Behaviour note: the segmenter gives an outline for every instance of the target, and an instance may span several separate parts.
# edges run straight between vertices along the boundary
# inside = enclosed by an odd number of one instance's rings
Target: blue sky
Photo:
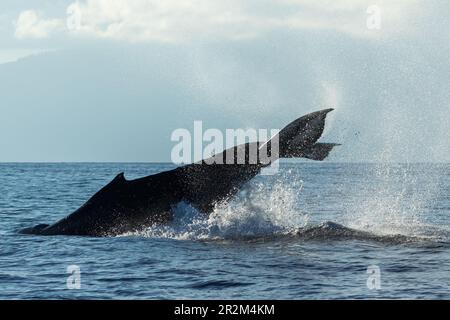
[[[126,0],[10,1],[0,2],[0,161],[170,161],[170,152],[175,143],[170,141],[171,132],[178,128],[192,129],[194,120],[202,120],[205,128],[279,128],[307,112],[334,106],[323,140],[344,144],[331,155],[330,161],[417,161],[450,162],[450,3],[445,0],[418,1],[410,0],[370,1],[349,0],[337,1],[291,0],[273,1],[258,0],[244,1],[207,0],[186,1]],[[367,28],[368,8],[375,4],[380,11],[380,29]]]

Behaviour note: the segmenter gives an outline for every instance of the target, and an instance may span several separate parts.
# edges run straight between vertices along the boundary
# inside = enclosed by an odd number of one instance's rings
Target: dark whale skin
[[[256,163],[249,161],[248,154],[249,148],[255,144],[259,147],[265,143],[255,142],[237,146],[213,156],[212,158],[149,176],[133,180],[126,180],[123,173],[118,174],[114,179],[95,194],[83,205],[71,214],[51,225],[43,224],[21,230],[25,234],[50,235],[107,236],[112,236],[140,230],[151,225],[170,222],[173,218],[171,208],[183,200],[205,214],[210,213],[218,202],[224,202],[236,194],[243,185],[260,173],[261,169],[269,164],[259,161],[259,155]],[[326,114],[333,109],[326,109],[309,114],[292,122],[279,132],[279,158],[302,157],[322,161],[336,144],[315,143],[323,133]],[[239,148],[245,148],[244,159],[240,159]],[[235,161],[231,165],[226,160],[233,153]],[[268,149],[270,155],[272,138],[268,143]]]

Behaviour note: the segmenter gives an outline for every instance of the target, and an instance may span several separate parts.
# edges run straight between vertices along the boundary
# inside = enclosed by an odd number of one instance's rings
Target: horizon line
[[[172,162],[156,161],[0,161],[0,164],[168,164],[179,165]],[[347,164],[450,164],[450,161],[315,161],[306,159],[293,161],[294,160],[285,159],[288,161],[283,161],[283,163],[324,163]],[[181,164],[183,165],[194,164],[192,163]]]

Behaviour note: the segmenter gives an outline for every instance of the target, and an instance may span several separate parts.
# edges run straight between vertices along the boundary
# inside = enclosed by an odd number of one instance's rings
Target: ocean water
[[[282,163],[278,175],[256,177],[227,206],[221,205],[208,217],[183,202],[173,208],[175,219],[170,225],[145,229],[140,232],[113,237],[38,236],[17,234],[19,229],[41,223],[51,223],[71,213],[122,170],[128,180],[172,168],[171,164],[90,163],[64,164],[0,164],[0,299],[249,299],[332,299],[403,298],[450,299],[450,164],[356,164],[304,162],[298,163]],[[79,289],[70,286],[74,274],[68,273],[69,265],[79,269]]]

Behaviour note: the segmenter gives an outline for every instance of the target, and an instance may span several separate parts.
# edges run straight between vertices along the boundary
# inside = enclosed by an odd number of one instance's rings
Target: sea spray
[[[347,206],[343,223],[349,227],[379,234],[402,234],[412,236],[421,236],[425,226],[423,214],[426,207],[432,205],[434,197],[439,188],[439,177],[424,175],[422,171],[424,165],[378,163],[366,166],[366,178],[370,183],[360,183],[353,187],[353,197],[357,198],[351,205]]]
[[[172,208],[174,219],[170,224],[150,227],[142,231],[133,234],[142,236],[181,239],[201,240],[212,239],[240,239],[287,234],[307,225],[309,218],[309,214],[303,213],[298,202],[298,194],[302,191],[302,180],[297,180],[286,183],[290,172],[288,171],[281,176],[265,176],[250,182],[235,196],[227,202],[217,203],[212,213],[208,215],[200,212],[187,203],[181,202]]]

